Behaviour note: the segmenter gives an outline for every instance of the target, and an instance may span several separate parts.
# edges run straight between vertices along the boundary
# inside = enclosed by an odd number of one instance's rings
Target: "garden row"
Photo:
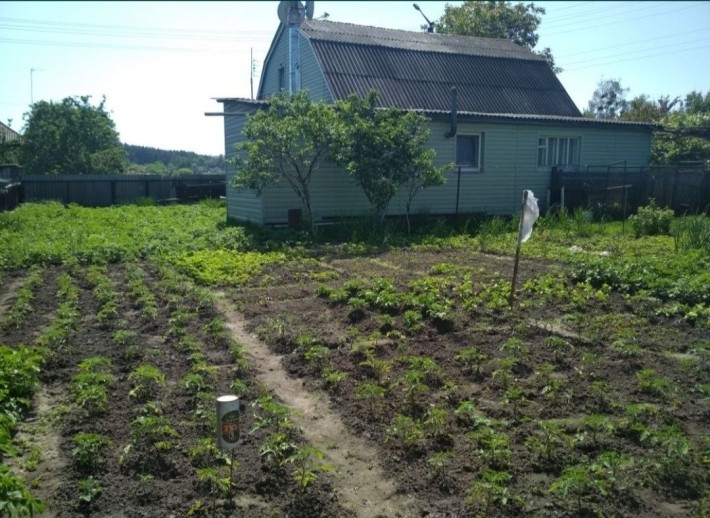
[[[133,516],[155,516],[167,513],[214,516],[235,512],[235,506],[243,516],[287,513],[295,516],[339,515],[337,499],[330,493],[319,450],[305,443],[290,419],[290,411],[254,381],[242,346],[232,340],[214,307],[211,294],[167,268],[128,263],[110,266],[36,268],[27,274],[2,321],[3,365],[1,386],[11,391],[9,400],[3,395],[3,456],[4,498],[21,514],[44,507],[58,517],[77,514],[114,515],[128,509]],[[243,415],[243,443],[232,456],[219,451],[215,442],[215,397],[224,393],[235,393],[252,404]],[[27,413],[34,392],[40,388],[40,380],[60,394],[47,414],[24,424],[18,420]],[[58,454],[68,468],[49,473],[42,467],[50,458],[42,443],[52,428],[60,435]],[[45,297],[56,292],[58,306],[37,311]],[[42,330],[29,347],[23,345],[35,328]],[[41,475],[60,479],[49,485]],[[19,425],[22,440],[13,439]]]

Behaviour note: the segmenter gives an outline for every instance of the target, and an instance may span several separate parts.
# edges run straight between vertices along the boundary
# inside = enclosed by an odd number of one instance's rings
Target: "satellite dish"
[[[282,0],[279,4],[278,9],[278,16],[281,23],[287,26],[296,25],[296,26],[300,25],[304,18],[304,6],[299,0],[293,1]]]
[[[314,1],[312,0],[307,0],[305,3],[305,13],[306,17],[309,21],[313,19],[314,9]]]

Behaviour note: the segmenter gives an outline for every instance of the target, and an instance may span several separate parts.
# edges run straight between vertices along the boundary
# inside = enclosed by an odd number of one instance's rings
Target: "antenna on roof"
[[[420,12],[428,24],[428,27],[427,32],[429,33],[433,33],[434,31],[434,22],[430,21],[426,16],[421,10],[418,4],[414,3],[413,6],[416,10]]]

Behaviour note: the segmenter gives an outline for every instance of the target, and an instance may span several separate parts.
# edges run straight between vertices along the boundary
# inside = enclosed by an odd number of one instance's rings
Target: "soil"
[[[109,274],[120,294],[119,316],[107,326],[96,320],[100,307],[83,274],[79,272],[81,325],[65,351],[42,371],[44,385],[17,436],[41,446],[43,455],[35,470],[22,473],[46,503],[45,517],[106,516],[282,516],[385,517],[532,516],[694,516],[710,483],[701,455],[707,440],[710,404],[697,389],[710,378],[707,356],[710,332],[647,312],[614,294],[604,301],[588,300],[581,306],[553,299],[539,300],[521,288],[515,309],[464,308],[451,292],[456,316],[445,325],[425,318],[421,330],[413,331],[398,312],[390,316],[371,307],[357,312],[318,294],[323,285],[338,290],[348,280],[390,279],[400,291],[442,263],[465,269],[474,291],[492,280],[509,279],[512,259],[458,250],[403,249],[353,257],[332,253],[307,262],[295,261],[269,267],[244,286],[215,290],[215,304],[203,304],[189,284],[171,285],[159,269],[145,263],[146,283],[158,301],[158,318],[147,319],[128,291],[123,265],[110,265]],[[234,497],[225,497],[201,482],[189,451],[202,438],[213,436],[214,400],[202,408],[179,387],[192,364],[175,331],[176,314],[189,310],[185,332],[196,338],[209,364],[218,370],[210,394],[231,394],[230,382],[237,379],[245,383],[242,444],[235,450]],[[291,478],[291,467],[270,467],[259,453],[267,435],[256,426],[263,414],[256,402],[266,394],[289,407],[301,443],[318,447],[334,471],[321,473],[305,492]],[[133,386],[128,376],[136,366],[149,363],[166,375],[166,385],[156,396],[162,403],[160,411],[179,434],[170,450],[159,452],[125,452],[140,405],[129,394]],[[603,491],[590,490],[565,498],[549,489],[569,465],[591,465],[601,453],[614,450],[635,460],[619,470],[617,483]],[[99,355],[111,358],[114,380],[109,386],[109,410],[95,417],[72,405],[71,381],[81,360]],[[654,411],[642,419],[654,433],[675,424],[689,440],[690,452],[682,464],[659,474],[662,447],[640,439],[626,423],[628,404],[647,403]],[[34,341],[52,320],[57,309],[57,277],[65,268],[46,268],[43,285],[36,290],[35,313],[17,329],[0,330],[0,343],[13,346]],[[73,437],[82,431],[103,434],[112,444],[94,475],[104,490],[89,502],[82,500],[78,482],[88,476],[72,462]],[[229,352],[229,339],[212,337],[205,329],[216,317],[225,321],[230,338],[244,347],[250,369],[237,368]],[[540,423],[558,425],[563,438],[549,457],[536,453],[526,444],[541,436]],[[522,260],[517,286],[537,276],[565,272],[561,264]],[[407,375],[415,358],[431,359],[440,368],[427,373],[413,398],[408,393]],[[665,395],[640,389],[636,372],[650,368],[671,384]],[[0,288],[0,315],[11,303],[25,272],[12,272]],[[504,348],[511,338],[519,339],[529,352],[519,351],[509,379],[502,378],[500,359],[511,354]],[[489,471],[508,474],[504,492],[487,491],[480,483]],[[483,432],[490,428],[508,441],[497,458],[486,445]],[[357,391],[366,382],[385,388],[386,397],[371,404]],[[473,370],[455,358],[473,345],[485,356]],[[591,414],[606,417],[612,428],[592,434],[584,419]],[[422,433],[407,445],[403,439],[406,420],[396,421],[399,414],[418,424]],[[374,357],[390,367],[380,374],[365,362],[362,346],[372,349]],[[632,357],[611,346],[621,341],[637,344],[644,353]],[[112,336],[120,328],[136,332],[132,344],[117,345]],[[314,345],[328,348],[325,359],[307,361],[305,352]],[[466,400],[474,403],[478,419],[457,411]],[[446,411],[441,426],[429,426],[433,409]],[[519,387],[523,396],[518,405],[512,405],[510,387]],[[550,346],[550,336],[569,345],[559,351]],[[437,454],[448,454],[439,470],[432,466]],[[327,372],[344,374],[339,382],[326,382]],[[543,367],[551,365],[548,381],[541,383]]]

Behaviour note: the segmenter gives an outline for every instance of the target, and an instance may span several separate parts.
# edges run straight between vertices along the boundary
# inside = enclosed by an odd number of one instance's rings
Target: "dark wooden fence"
[[[89,207],[103,207],[120,204],[135,203],[148,197],[157,203],[190,202],[208,198],[217,198],[226,196],[226,181],[224,175],[189,175],[174,177],[144,175],[63,175],[22,175],[19,180],[18,202],[26,202],[55,200],[66,204],[73,203]],[[0,204],[3,196],[0,192]]]
[[[710,211],[710,170],[703,165],[626,167],[623,163],[603,166],[588,166],[575,171],[551,171],[551,204],[563,205],[568,209],[579,207],[589,208],[604,215],[621,217],[634,213],[639,206],[646,205],[652,197],[658,205],[671,207],[677,214],[706,212]]]

